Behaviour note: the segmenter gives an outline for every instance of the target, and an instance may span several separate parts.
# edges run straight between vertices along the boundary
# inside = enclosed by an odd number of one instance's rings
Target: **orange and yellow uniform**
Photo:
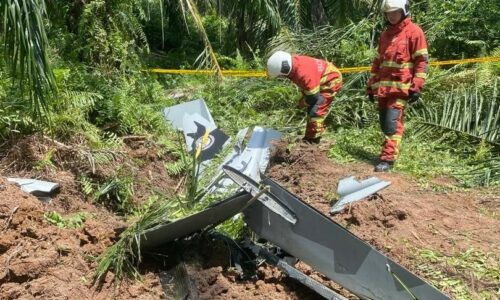
[[[422,29],[416,25],[407,17],[397,24],[389,26],[381,35],[378,50],[378,55],[374,60],[371,71],[371,76],[368,82],[368,94],[378,97],[379,118],[382,130],[385,136],[383,147],[380,156],[381,161],[394,161],[397,157],[404,128],[404,109],[411,93],[420,93],[424,85],[427,74],[428,64],[428,54],[427,43]]]
[[[324,119],[333,100],[336,94],[342,88],[342,76],[340,72],[332,63],[322,60],[307,56],[292,55],[292,70],[287,77],[300,88],[303,95],[302,101],[308,112],[308,118],[306,126],[305,139],[311,139],[320,138],[325,130]]]

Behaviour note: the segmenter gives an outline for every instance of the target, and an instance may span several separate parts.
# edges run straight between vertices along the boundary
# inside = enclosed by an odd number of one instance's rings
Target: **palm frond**
[[[418,134],[453,132],[466,135],[477,140],[485,140],[493,145],[500,146],[500,103],[498,99],[497,85],[495,81],[492,95],[489,97],[478,90],[478,88],[472,89],[463,88],[455,90],[448,94],[442,103],[441,108],[436,108],[430,107],[422,110],[416,113],[417,128],[416,129]]]
[[[196,26],[202,37],[205,47],[204,51],[200,55],[197,60],[202,67],[207,66],[212,67],[217,75],[221,78],[222,76],[222,72],[211,43],[209,39],[203,24],[202,16],[198,10],[196,3],[192,0],[180,0],[182,10],[184,18],[186,18],[186,8],[190,14],[194,21]]]
[[[474,168],[464,176],[471,178],[473,184],[478,184],[482,186],[487,186],[499,183],[500,181],[500,157],[499,153],[495,153],[492,157],[476,161],[470,164]]]
[[[3,25],[2,32],[4,36],[5,59],[13,77],[19,79],[22,87],[26,82],[31,101],[31,107],[36,118],[41,119],[48,110],[48,97],[56,91],[56,84],[48,58],[47,53],[48,41],[45,31],[44,16],[46,12],[45,4],[43,0],[2,0],[0,3],[0,16],[3,20]]]

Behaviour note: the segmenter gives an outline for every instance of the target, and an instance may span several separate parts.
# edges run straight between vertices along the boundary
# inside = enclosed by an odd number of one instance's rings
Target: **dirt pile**
[[[426,185],[421,185],[414,179],[396,172],[382,174],[373,172],[373,166],[365,164],[337,164],[327,159],[327,153],[321,147],[299,144],[291,152],[286,145],[279,145],[268,172],[269,176],[311,205],[344,226],[356,235],[410,270],[425,278],[425,274],[415,269],[415,260],[419,250],[428,249],[449,255],[473,249],[500,256],[500,221],[498,217],[500,199],[497,192],[453,191],[448,180],[440,178]],[[376,176],[392,183],[389,187],[365,201],[358,202],[348,207],[342,212],[331,217],[329,213],[332,204],[337,198],[336,192],[338,179],[353,175],[360,179]],[[471,286],[478,286],[479,279],[469,276],[462,277]],[[490,286],[490,283],[479,283],[479,286]],[[457,271],[444,270],[449,274]]]
[[[44,138],[32,136],[16,141],[0,153],[0,168],[3,176],[34,178],[56,182],[62,186],[50,202],[45,202],[23,191],[0,176],[0,299],[108,299],[119,293],[121,299],[161,299],[162,290],[157,277],[152,272],[146,273],[143,281],[125,282],[118,288],[112,285],[113,274],[109,273],[100,290],[92,286],[92,278],[96,265],[96,258],[117,239],[117,233],[126,225],[123,220],[100,205],[96,205],[87,201],[80,189],[74,172],[90,172],[88,161],[82,161],[80,157],[70,155],[73,151],[68,146],[56,144]],[[54,211],[64,218],[71,218],[79,213],[85,213],[87,219],[80,228],[60,228],[48,222],[44,214]]]
[[[254,266],[254,272],[248,272],[243,278],[231,262],[231,257],[243,250],[228,246],[227,242],[220,239],[198,236],[192,241],[176,249],[171,250],[172,253],[164,253],[169,257],[176,256],[180,264],[167,267],[168,272],[160,272],[165,290],[170,295],[177,295],[177,298],[172,297],[167,299],[179,299],[189,295],[188,299],[295,299],[319,299],[319,296],[301,284],[292,280],[276,268],[265,264]],[[253,269],[247,265],[247,269]],[[244,258],[241,262],[245,262]]]
[[[74,151],[78,146],[60,145],[42,138],[29,137],[12,144],[0,151],[0,168],[3,176],[36,178],[61,183],[61,190],[47,203],[23,192],[0,177],[0,299],[109,299],[115,297],[121,299],[172,299],[162,279],[167,267],[154,259],[146,259],[140,269],[144,278],[140,281],[124,281],[118,288],[113,285],[113,273],[108,273],[100,289],[92,285],[92,276],[96,267],[95,258],[116,241],[126,222],[103,206],[88,201],[81,190],[76,176],[83,174],[105,177],[121,166],[126,166],[130,176],[134,177],[134,201],[142,202],[150,196],[152,187],[166,193],[175,193],[178,179],[168,177],[163,164],[172,158],[141,138],[128,140],[122,151],[105,167],[98,165],[94,171],[90,163]],[[300,144],[289,151],[289,145],[279,145],[275,154],[268,175],[328,216],[332,200],[336,199],[336,184],[341,177],[354,175],[362,179],[374,175],[392,182],[391,186],[372,198],[353,205],[333,218],[361,238],[411,270],[415,249],[433,249],[448,253],[471,248],[480,249],[486,252],[499,253],[500,238],[498,214],[499,200],[495,193],[483,194],[462,191],[455,192],[443,187],[443,179],[430,187],[422,187],[413,179],[397,173],[374,174],[371,166],[364,164],[339,165],[330,161],[321,147]],[[202,247],[194,247],[185,259],[185,269],[190,274],[193,285],[201,299],[317,299],[317,295],[303,286],[287,278],[276,268],[263,265],[259,267],[254,278],[241,279],[229,261],[231,255],[226,245],[208,244]],[[47,222],[45,214],[54,210],[67,219],[82,211],[88,216],[80,228],[60,228]],[[297,268],[338,292],[339,286],[300,262]]]
[[[391,252],[391,256],[403,259],[408,246],[436,249],[447,253],[472,248],[481,249],[487,252],[497,251],[500,244],[500,221],[485,211],[489,209],[481,203],[499,203],[500,199],[490,194],[481,195],[477,193],[465,191],[454,192],[443,189],[439,191],[423,187],[414,179],[399,173],[374,173],[372,166],[365,164],[353,164],[343,165],[334,163],[327,158],[327,153],[319,147],[300,144],[292,151],[280,146],[269,170],[268,175],[310,204],[328,216],[332,202],[337,198],[336,193],[338,179],[353,175],[360,179],[376,176],[392,183],[389,187],[374,196],[368,201],[362,201],[354,204],[332,218],[358,236],[384,252]]]

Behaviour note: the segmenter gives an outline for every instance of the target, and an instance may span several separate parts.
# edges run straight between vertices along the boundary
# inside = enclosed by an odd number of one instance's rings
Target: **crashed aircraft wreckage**
[[[279,214],[265,205],[265,201],[259,199],[243,211],[246,222],[250,229],[262,237],[283,249],[325,275],[359,297],[366,299],[378,299],[382,300],[397,299],[431,299],[436,300],[449,298],[427,283],[398,264],[382,254],[338,224],[292,194],[272,180],[261,175],[263,179],[259,184],[232,168],[224,167],[225,172],[238,183],[245,177],[245,186],[264,186],[270,188],[269,194],[278,199],[285,210],[294,214],[298,220],[295,224],[290,222],[287,217]]]
[[[203,211],[183,219],[171,223],[161,224],[144,232],[140,239],[142,248],[153,248],[203,229],[212,227],[241,212],[249,228],[261,237],[274,244],[326,276],[362,299],[398,300],[403,299],[430,299],[437,300],[449,298],[436,289],[389,258],[379,252],[344,228],[292,194],[272,180],[262,175],[260,184],[236,169],[226,166],[223,168],[226,175],[242,187],[244,191],[211,206]],[[294,271],[292,266],[288,266],[278,262],[282,268],[287,268],[291,277],[295,278],[327,299],[342,299],[332,291],[318,287],[319,283],[308,280],[305,275]]]
[[[338,224],[307,204],[272,180],[261,175],[265,170],[269,161],[269,150],[272,140],[281,138],[281,133],[270,129],[255,127],[247,147],[243,150],[243,141],[247,133],[247,128],[240,131],[232,153],[228,155],[224,161],[222,169],[205,191],[210,194],[219,191],[227,192],[233,180],[243,191],[208,207],[203,211],[173,222],[165,222],[143,232],[139,239],[141,249],[152,249],[202,230],[209,229],[242,212],[249,228],[261,237],[309,265],[362,299],[450,299],[433,287],[398,264],[382,254]],[[214,143],[207,143],[201,151],[206,153],[203,160],[209,161],[228,141],[228,137],[218,129],[204,101],[200,99],[164,109],[165,118],[176,128],[183,131],[188,151],[193,152],[202,137],[210,141],[210,133]],[[340,211],[348,204],[366,197],[388,186],[391,183],[372,178],[360,182],[349,176],[339,182],[338,191],[340,198],[331,210],[331,214]],[[254,245],[249,248],[269,263],[275,265],[291,277],[305,285],[326,299],[346,299],[279,259]]]

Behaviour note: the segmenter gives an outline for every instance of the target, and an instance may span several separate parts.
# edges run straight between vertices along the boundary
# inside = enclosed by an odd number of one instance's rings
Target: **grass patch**
[[[91,214],[85,212],[81,212],[68,217],[63,217],[55,211],[49,211],[44,214],[44,217],[47,222],[60,228],[78,228],[82,227],[84,223],[91,215]]]
[[[399,157],[395,166],[394,170],[410,174],[420,179],[424,182],[432,179],[438,176],[448,176],[456,179],[464,185],[470,186],[478,183],[469,175],[474,166],[468,165],[477,159],[473,156],[470,157],[471,147],[466,145],[457,147],[453,147],[440,140],[431,140],[422,136],[415,135],[412,126],[411,122],[407,124],[407,130],[404,135]],[[382,146],[383,136],[377,124],[370,127],[361,129],[355,128],[346,129],[342,128],[333,134],[329,134],[335,141],[329,152],[329,157],[340,163],[345,163],[359,161],[375,164]],[[477,151],[483,151],[480,144]]]
[[[500,293],[499,289],[500,275],[500,257],[491,253],[484,253],[480,251],[472,249],[462,252],[458,252],[450,256],[444,255],[438,251],[426,249],[420,251],[416,257],[415,268],[420,271],[438,288],[450,294],[455,299],[467,300],[470,299],[497,299]]]

